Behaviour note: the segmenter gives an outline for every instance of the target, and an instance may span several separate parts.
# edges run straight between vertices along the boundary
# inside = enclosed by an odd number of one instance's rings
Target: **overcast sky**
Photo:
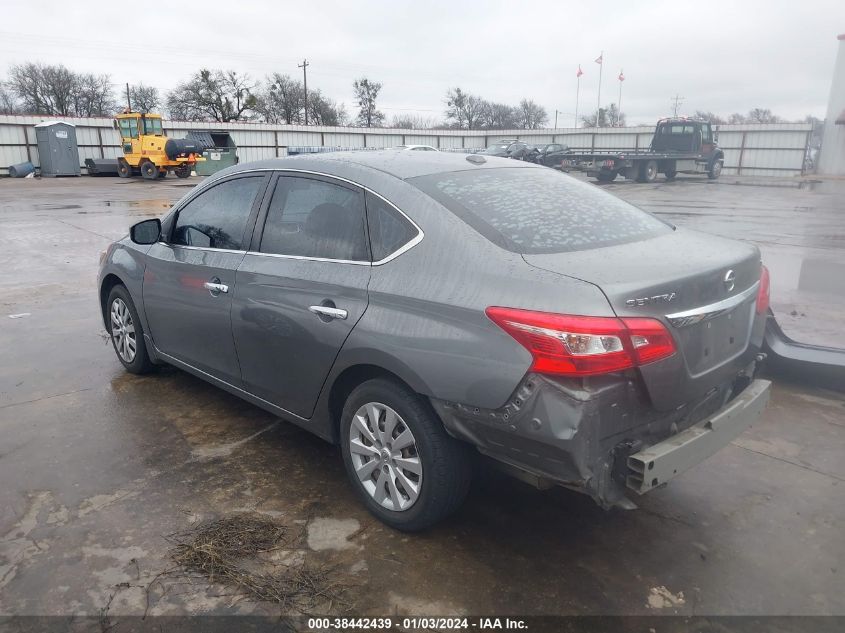
[[[11,64],[29,61],[64,64],[74,70],[110,74],[116,86],[143,82],[167,91],[202,66],[237,70],[259,79],[274,71],[301,77],[297,64],[308,57],[308,83],[354,112],[351,82],[362,75],[383,83],[379,106],[388,116],[407,113],[442,119],[446,89],[456,86],[492,100],[515,104],[525,96],[545,106],[553,123],[555,109],[560,110],[560,127],[573,125],[576,100],[576,69],[581,65],[580,113],[596,108],[599,67],[593,60],[604,50],[602,104],[618,101],[619,71],[624,68],[622,104],[630,123],[649,123],[671,112],[671,96],[683,96],[682,115],[705,109],[724,115],[762,106],[787,119],[824,116],[839,34],[845,32],[845,0],[800,0],[677,2],[649,1],[553,2],[470,0],[260,2],[204,0],[185,3],[81,3],[5,0],[0,21],[0,77]]]

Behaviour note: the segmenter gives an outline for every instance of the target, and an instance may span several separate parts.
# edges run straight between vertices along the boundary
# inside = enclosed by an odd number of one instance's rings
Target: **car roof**
[[[354,151],[304,154],[291,157],[272,159],[240,164],[221,171],[207,180],[211,180],[241,172],[272,169],[277,170],[289,169],[318,172],[354,180],[363,171],[378,171],[403,180],[438,173],[501,167],[516,168],[542,168],[534,164],[487,156],[482,163],[471,162],[466,158],[472,154],[453,152],[413,152],[386,150],[374,150],[372,151]]]

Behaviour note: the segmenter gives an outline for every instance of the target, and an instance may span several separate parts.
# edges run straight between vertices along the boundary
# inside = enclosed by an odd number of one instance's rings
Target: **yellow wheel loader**
[[[170,170],[180,178],[188,178],[197,163],[206,160],[201,155],[204,149],[195,141],[188,139],[169,139],[164,135],[161,114],[144,114],[127,111],[115,116],[115,128],[120,132],[123,156],[118,159],[118,173],[120,177],[127,178],[139,174],[149,180],[165,177]]]

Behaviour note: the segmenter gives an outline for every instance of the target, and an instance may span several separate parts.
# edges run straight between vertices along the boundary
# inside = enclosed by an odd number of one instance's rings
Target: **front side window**
[[[671,231],[671,227],[653,216],[594,186],[548,169],[495,168],[442,173],[413,178],[407,181],[435,199],[488,239],[506,249],[523,254],[551,253],[584,250],[650,238]]]
[[[263,176],[253,176],[233,179],[211,187],[193,199],[178,212],[173,232],[172,243],[176,245],[234,250],[239,250],[243,248],[244,233],[253,204],[263,182]]]
[[[394,253],[417,236],[418,231],[406,218],[393,207],[378,196],[367,192],[366,196],[367,216],[373,261],[379,261]]]
[[[352,261],[369,261],[365,227],[364,205],[362,193],[355,189],[315,179],[289,176],[280,176],[277,182],[269,206],[259,250],[264,253],[325,259]]]

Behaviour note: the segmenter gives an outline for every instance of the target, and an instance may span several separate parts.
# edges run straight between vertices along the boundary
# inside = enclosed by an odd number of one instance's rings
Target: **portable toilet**
[[[187,138],[197,142],[204,150],[202,155],[207,160],[197,163],[195,169],[198,176],[206,176],[238,163],[237,148],[235,141],[229,133],[224,131],[209,130],[207,131],[193,130],[188,132]]]
[[[47,121],[35,125],[36,139],[38,148],[41,176],[51,177],[58,176],[79,176],[81,173],[75,125],[61,121]]]

